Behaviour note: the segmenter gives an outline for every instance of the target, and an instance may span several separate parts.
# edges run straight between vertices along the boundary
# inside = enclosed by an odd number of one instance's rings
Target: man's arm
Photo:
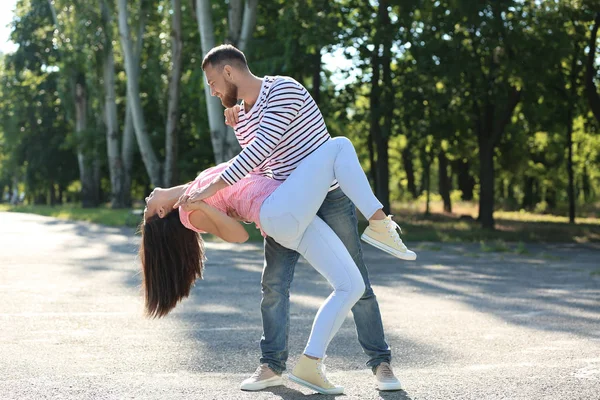
[[[271,90],[268,97],[265,112],[259,124],[255,138],[235,158],[228,168],[221,173],[221,179],[229,185],[234,184],[253,170],[270,156],[291,124],[297,116],[304,103],[304,93],[305,89],[295,82],[285,80],[275,85]]]
[[[222,172],[220,176],[204,189],[182,197],[175,206],[189,202],[200,201],[210,197],[223,188],[240,180],[262,163],[271,155],[290,125],[298,115],[299,111],[304,104],[304,97],[306,90],[300,84],[286,80],[273,86],[269,94],[264,114],[259,124],[257,132],[251,143],[247,146],[231,161],[229,166]]]

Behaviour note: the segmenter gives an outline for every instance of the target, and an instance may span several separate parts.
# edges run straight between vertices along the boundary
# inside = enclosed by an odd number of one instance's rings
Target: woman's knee
[[[362,277],[356,281],[353,285],[352,297],[354,301],[355,302],[359,300],[364,295],[366,288],[366,287],[362,278]]]
[[[365,285],[361,276],[358,272],[357,274],[352,274],[348,279],[343,282],[339,284],[334,286],[334,290],[339,293],[347,296],[353,303],[359,300],[363,295],[365,291]]]
[[[340,148],[346,148],[351,147],[354,151],[354,147],[353,144],[348,138],[343,136],[339,136],[332,139],[334,142],[335,140],[336,145],[340,146]]]

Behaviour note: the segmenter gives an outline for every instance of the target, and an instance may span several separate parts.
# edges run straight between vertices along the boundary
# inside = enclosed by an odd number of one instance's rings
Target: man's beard
[[[226,90],[223,94],[221,100],[222,104],[227,108],[231,108],[237,104],[238,96],[237,98],[238,92],[238,90],[237,86],[229,82],[225,81],[226,86]]]

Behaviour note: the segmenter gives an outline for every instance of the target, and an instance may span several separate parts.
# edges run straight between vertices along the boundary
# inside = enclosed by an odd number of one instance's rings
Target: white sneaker
[[[415,260],[417,257],[416,253],[406,248],[398,233],[401,229],[396,222],[392,221],[392,215],[388,215],[384,220],[370,221],[368,226],[362,234],[361,239],[367,243],[396,257],[405,260]]]
[[[250,391],[256,391],[264,389],[268,387],[283,385],[283,380],[281,376],[277,374],[267,366],[269,365],[265,363],[260,365],[256,370],[253,375],[242,382],[240,388],[241,390]]]
[[[388,391],[401,390],[402,386],[399,380],[395,376],[391,368],[390,364],[386,362],[383,362],[377,367],[376,372],[377,388],[382,391]]]

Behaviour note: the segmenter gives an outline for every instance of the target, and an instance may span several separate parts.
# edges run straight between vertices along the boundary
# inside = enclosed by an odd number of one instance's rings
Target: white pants
[[[352,143],[346,137],[338,137],[330,140],[301,162],[284,183],[275,190],[264,202],[260,211],[260,223],[263,230],[276,241],[283,246],[297,251],[332,285],[333,291],[319,309],[314,321],[311,333],[304,353],[314,357],[324,358],[328,344],[339,329],[351,308],[361,297],[365,289],[363,278],[345,246],[328,225],[316,215],[324,200],[333,181],[337,179],[342,190],[358,208],[365,217],[370,218],[382,205],[373,194],[364,172],[361,167]]]

